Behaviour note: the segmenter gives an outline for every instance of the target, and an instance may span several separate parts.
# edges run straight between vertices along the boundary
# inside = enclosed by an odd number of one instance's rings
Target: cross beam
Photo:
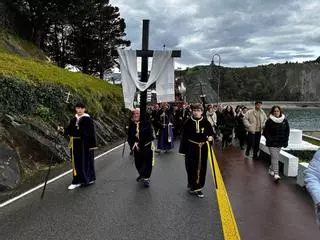
[[[153,55],[154,51],[152,50],[136,50],[137,56],[138,57],[153,57]],[[172,57],[181,57],[181,51],[179,50],[173,50],[171,56]]]

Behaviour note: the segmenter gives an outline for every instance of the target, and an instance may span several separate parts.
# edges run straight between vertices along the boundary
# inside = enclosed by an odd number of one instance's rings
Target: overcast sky
[[[141,49],[142,19],[150,19],[150,26],[149,49],[163,49],[163,43],[167,49],[177,49],[182,50],[182,59],[176,59],[176,67],[181,67],[210,64],[213,55],[217,53],[221,55],[221,65],[231,67],[254,66],[264,64],[289,61],[300,62],[307,60],[313,60],[320,56],[320,0],[110,0],[111,4],[120,8],[121,17],[125,19],[127,38],[132,41],[131,49]],[[218,57],[216,56],[213,61],[218,65]]]

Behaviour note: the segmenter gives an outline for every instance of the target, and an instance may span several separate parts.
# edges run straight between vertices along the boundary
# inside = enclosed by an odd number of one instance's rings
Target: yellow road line
[[[216,194],[219,208],[223,231],[224,237],[225,240],[241,240],[237,225],[229,199],[221,173],[213,150],[212,151],[212,155],[214,163],[217,183],[216,184],[218,185],[218,189],[216,189]],[[213,165],[212,167],[212,162],[210,161],[211,170],[212,172],[212,176],[214,176]]]

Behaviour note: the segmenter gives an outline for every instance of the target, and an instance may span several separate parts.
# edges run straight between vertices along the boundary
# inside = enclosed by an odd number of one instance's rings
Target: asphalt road
[[[84,188],[80,188],[72,191],[66,190],[72,179],[71,175],[66,176],[48,185],[46,194],[44,199],[40,201],[41,189],[34,192],[0,209],[0,240],[7,240],[41,240],[60,239],[95,240],[137,240],[141,239],[148,240],[186,240],[223,239],[222,227],[212,177],[208,167],[206,186],[204,190],[205,198],[201,199],[188,194],[186,186],[186,176],[183,157],[177,153],[178,142],[172,152],[156,155],[156,161],[152,175],[150,188],[145,188],[135,181],[137,174],[133,162],[133,158],[126,152],[124,160],[121,157],[122,147],[96,160],[97,181],[94,185]]]

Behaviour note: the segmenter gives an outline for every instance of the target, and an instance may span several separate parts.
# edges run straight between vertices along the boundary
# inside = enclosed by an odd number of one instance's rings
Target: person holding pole
[[[57,130],[69,136],[70,140],[69,145],[73,169],[73,179],[72,183],[68,188],[70,191],[81,186],[86,186],[91,184],[95,182],[96,178],[94,164],[94,150],[97,149],[96,138],[94,123],[92,119],[85,111],[85,105],[81,103],[75,104],[75,109],[76,113],[74,117],[70,120],[69,125],[65,128],[59,125]]]
[[[200,198],[204,197],[202,190],[205,184],[205,180],[206,176],[207,166],[208,153],[212,150],[207,148],[212,146],[214,132],[211,125],[209,121],[202,116],[204,110],[202,104],[193,104],[192,107],[192,114],[191,118],[186,121],[183,128],[182,136],[180,144],[179,152],[185,156],[185,164],[187,173],[189,193],[196,196]],[[211,144],[207,145],[208,140]]]

